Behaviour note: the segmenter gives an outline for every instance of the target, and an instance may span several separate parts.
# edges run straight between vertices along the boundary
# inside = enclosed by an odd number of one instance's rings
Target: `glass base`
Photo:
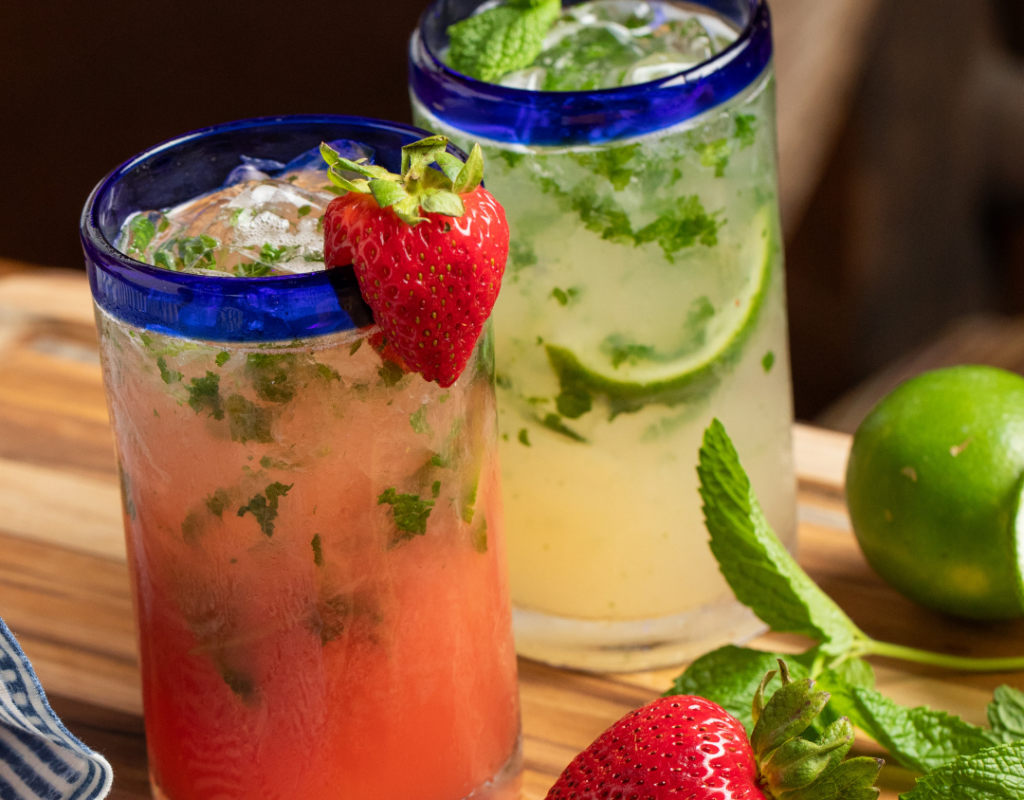
[[[562,617],[520,608],[512,609],[517,654],[555,666],[595,672],[628,672],[654,669],[682,664],[721,646],[746,642],[768,629],[748,608],[731,598],[676,615],[645,620],[599,621]]]
[[[511,756],[492,778],[460,800],[520,800],[521,792],[523,760],[523,740],[520,732]],[[153,800],[170,800],[157,783],[151,771],[149,777],[152,792]],[[351,798],[340,798],[337,800],[351,800]]]
[[[517,739],[516,745],[509,759],[497,773],[491,779],[468,795],[462,800],[520,800],[521,792],[523,761],[523,742],[521,732]]]

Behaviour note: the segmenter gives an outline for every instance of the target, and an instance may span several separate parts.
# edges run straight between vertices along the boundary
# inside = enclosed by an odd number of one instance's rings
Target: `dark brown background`
[[[3,161],[0,198],[0,256],[44,265],[79,266],[82,259],[77,236],[78,215],[91,188],[112,168],[152,144],[199,127],[244,117],[296,113],[343,113],[408,121],[410,117],[406,91],[406,43],[426,2],[422,0],[329,0],[222,2],[100,0],[96,2],[11,0],[0,4],[0,151]]]

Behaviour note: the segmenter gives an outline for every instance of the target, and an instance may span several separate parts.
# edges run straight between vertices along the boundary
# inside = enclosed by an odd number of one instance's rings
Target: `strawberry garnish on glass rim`
[[[320,145],[332,182],[347,192],[330,203],[323,218],[326,268],[352,265],[362,295],[384,333],[388,348],[410,369],[445,388],[453,384],[464,370],[497,296],[508,253],[509,233],[503,209],[481,185],[484,159],[479,145],[475,145],[465,163],[446,151],[448,140],[443,136],[433,136],[403,147],[400,176],[362,159],[353,163],[325,144]]]
[[[768,671],[753,699],[754,727],[749,738],[742,724],[717,704],[701,697],[680,695],[663,697],[621,718],[572,761],[550,790],[545,800],[874,800],[880,792],[873,785],[883,762],[870,756],[843,760],[854,740],[853,728],[845,716],[828,725],[814,742],[799,736],[826,705],[830,694],[814,690],[812,680],[791,681],[785,663],[779,660],[783,684],[765,704],[764,690],[777,673]]]

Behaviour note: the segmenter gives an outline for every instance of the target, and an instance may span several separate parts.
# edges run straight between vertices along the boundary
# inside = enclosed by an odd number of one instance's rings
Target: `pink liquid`
[[[320,347],[271,352],[271,365],[258,361],[268,352],[207,345],[179,351],[180,339],[145,337],[101,315],[106,375],[126,497],[126,525],[140,636],[147,738],[154,789],[169,800],[335,798],[350,800],[461,800],[493,782],[514,782],[519,742],[519,711],[494,440],[495,422],[491,376],[473,364],[450,391],[408,375],[391,387],[379,373],[382,358],[366,343],[353,353],[354,335],[316,342]],[[432,502],[419,534],[416,518]],[[207,380],[206,391],[196,390],[192,379]],[[212,373],[219,401],[209,398]]]

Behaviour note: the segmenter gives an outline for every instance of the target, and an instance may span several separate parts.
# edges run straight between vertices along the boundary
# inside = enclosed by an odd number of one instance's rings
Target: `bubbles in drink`
[[[127,218],[118,238],[118,249],[137,260],[169,270],[220,277],[259,277],[310,272],[324,270],[322,217],[337,191],[327,177],[327,166],[316,147],[286,163],[268,159],[242,156],[241,163],[228,174],[222,188],[169,209],[142,211]],[[345,157],[353,160],[374,158],[372,149],[345,139],[329,143]]]
[[[582,91],[640,84],[674,75],[709,60],[737,39],[737,30],[721,18],[668,2],[637,2],[633,0],[595,0],[566,8],[545,39],[542,52],[528,68],[505,74],[499,82],[504,86],[539,91]]]

